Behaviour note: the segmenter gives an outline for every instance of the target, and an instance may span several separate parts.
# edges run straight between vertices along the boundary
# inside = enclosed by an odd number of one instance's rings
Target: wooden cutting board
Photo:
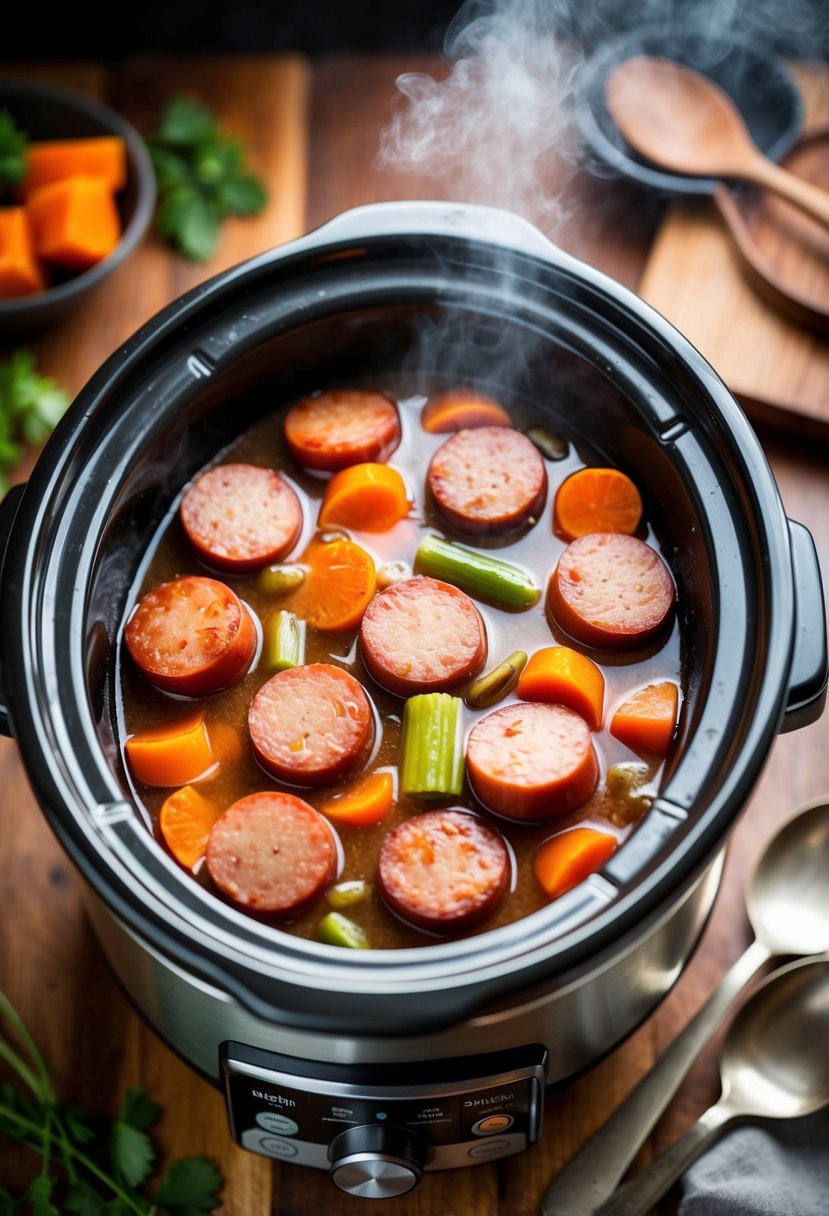
[[[714,366],[753,420],[806,437],[829,441],[829,338],[792,324],[753,291],[742,270],[734,243],[712,200],[679,201],[671,205],[657,235],[639,287],[639,294],[682,331]],[[799,65],[794,69],[804,96],[807,130],[829,123],[829,74],[824,67]]]

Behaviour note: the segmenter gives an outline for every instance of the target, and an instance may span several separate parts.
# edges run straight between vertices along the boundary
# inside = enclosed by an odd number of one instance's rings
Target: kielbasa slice
[[[509,427],[490,426],[458,431],[438,449],[432,459],[427,476],[428,489],[438,512],[457,531],[471,535],[503,535],[519,529],[538,517],[543,509],[547,491],[547,476],[543,460],[534,444],[522,433]]]
[[[379,861],[378,877],[381,892],[387,904],[405,921],[435,933],[446,934],[465,929],[485,919],[497,908],[509,885],[511,869],[509,853],[501,836],[476,816],[465,811],[450,809],[423,812],[412,816],[388,834],[383,843]]]
[[[467,748],[467,771],[473,791],[482,804],[505,817],[516,820],[543,820],[567,813],[581,806],[595,790],[599,774],[599,765],[587,723],[577,713],[561,705],[531,702],[505,706],[480,719],[470,733]]]
[[[637,537],[613,533],[592,533],[574,540],[563,552],[548,584],[547,607],[554,621],[570,636],[587,645],[598,648],[630,649],[644,645],[660,632],[671,614],[675,600],[675,586],[665,562],[653,548]]]
[[[215,466],[197,477],[184,494],[180,506],[180,519],[190,541],[206,563],[221,569],[236,572],[249,571],[280,560],[293,548],[300,534],[302,523],[302,510],[299,499],[292,487],[277,473],[271,469],[240,463]]]
[[[278,792],[261,792],[244,797],[232,804],[218,819],[211,830],[206,847],[206,865],[213,882],[234,903],[247,911],[290,917],[318,897],[335,876],[338,856],[334,837],[325,819],[313,807],[294,795]]]
[[[346,776],[365,758],[373,739],[374,728],[371,706],[365,691],[356,679],[343,669],[327,664],[312,664],[286,669],[271,677],[257,692],[249,707],[248,722],[253,751],[262,767],[279,779],[291,784],[311,787],[333,783]]]
[[[257,647],[257,634],[251,615],[230,587],[215,579],[199,576],[188,576],[159,585],[140,599],[125,628],[125,642],[131,657],[150,683],[164,691],[191,696],[205,695],[231,685],[250,668]]]
[[[290,409],[284,420],[285,440],[294,458],[306,468],[328,471],[335,471],[357,463],[386,461],[399,444],[401,435],[399,416],[395,404],[381,393],[356,390],[336,390],[302,400]]]
[[[377,683],[401,697],[428,691],[446,691],[477,675],[485,663],[488,649],[485,625],[477,608],[466,594],[453,586],[425,575],[392,584],[373,598],[364,613],[360,631],[362,654],[366,667]]]

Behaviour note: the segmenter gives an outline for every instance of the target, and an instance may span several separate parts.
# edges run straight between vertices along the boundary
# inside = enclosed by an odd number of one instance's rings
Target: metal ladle
[[[605,98],[609,112],[628,144],[654,163],[675,172],[711,178],[734,178],[748,181],[777,193],[824,225],[829,227],[829,194],[773,163],[756,147],[740,115],[727,94],[705,75],[673,60],[643,55],[632,57],[615,68],[606,81]]]
[[[799,807],[770,840],[754,871],[746,899],[748,916],[756,939],[733,965],[708,1000],[629,1095],[547,1188],[541,1207],[542,1216],[589,1216],[611,1195],[700,1052],[721,1023],[733,1002],[757,970],[775,956],[820,954],[829,948],[829,796],[823,796]]]
[[[679,1141],[618,1190],[615,1195],[598,1209],[594,1216],[644,1216],[713,1139],[732,1121],[762,1118],[795,1118],[810,1114],[829,1104],[829,959],[794,962],[770,975],[746,1001],[729,1028],[720,1061],[722,1096]]]

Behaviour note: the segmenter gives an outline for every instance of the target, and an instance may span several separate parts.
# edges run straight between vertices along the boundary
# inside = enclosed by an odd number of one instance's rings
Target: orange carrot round
[[[322,804],[320,810],[330,819],[343,826],[358,827],[370,827],[380,823],[386,818],[393,804],[393,778],[389,772],[374,772],[365,777],[341,796],[331,799]]]
[[[577,827],[563,832],[547,840],[538,850],[534,859],[534,870],[537,880],[549,899],[556,899],[577,885],[590,875],[600,869],[618,847],[618,841],[614,835],[585,827]]]
[[[99,178],[105,181],[110,191],[116,193],[124,187],[127,177],[126,147],[122,138],[115,136],[92,137],[33,142],[27,150],[25,176],[19,187],[20,196],[26,199],[35,189],[52,182],[79,175]]]
[[[143,783],[154,786],[183,786],[203,776],[215,761],[202,711],[174,722],[140,731],[127,739],[125,746],[128,763],[134,777]]]
[[[592,730],[599,730],[602,724],[605,683],[603,673],[593,661],[567,646],[553,646],[539,650],[531,656],[519,678],[516,691],[522,700],[558,703],[572,709],[585,719]]]
[[[318,519],[319,527],[337,525],[358,531],[373,532],[385,532],[408,515],[410,506],[403,478],[397,470],[385,464],[368,462],[350,466],[334,474],[326,488]]]
[[[160,812],[159,826],[166,845],[179,863],[191,870],[204,857],[209,833],[220,814],[220,809],[190,785],[186,785],[172,793],[165,801]]]
[[[352,542],[345,540],[312,541],[301,560],[306,576],[302,584],[283,601],[284,606],[313,627],[323,631],[334,632],[352,629],[359,625],[365,610],[375,591],[376,574],[374,561],[366,551]]]
[[[430,399],[423,408],[421,415],[421,426],[429,433],[444,433],[487,426],[512,426],[512,421],[508,413],[492,399],[474,392],[465,390],[451,390]]]
[[[670,745],[676,725],[679,700],[678,686],[669,680],[647,686],[637,691],[617,708],[612,718],[610,728],[611,734],[637,753],[665,755]]]
[[[110,188],[102,178],[77,176],[63,179],[39,187],[30,194],[26,202],[26,211],[32,231],[37,254],[45,260],[71,270],[83,270],[102,260],[116,248],[121,236],[120,217]]]
[[[630,478],[617,469],[588,467],[570,475],[559,487],[554,500],[553,528],[556,534],[567,541],[592,533],[620,533],[632,535],[639,525],[642,513],[642,501],[638,490]]]
[[[243,754],[242,743],[238,731],[228,723],[220,720],[207,720],[206,726],[210,747],[214,760],[222,764],[240,760]]]

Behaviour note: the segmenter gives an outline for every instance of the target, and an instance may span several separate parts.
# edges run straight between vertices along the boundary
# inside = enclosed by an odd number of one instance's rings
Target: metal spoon
[[[705,75],[672,60],[638,55],[621,63],[608,77],[605,87],[605,98],[609,112],[625,139],[635,150],[662,167],[686,175],[747,180],[779,194],[823,224],[829,226],[829,194],[784,169],[766,157],[753,142],[740,114],[726,93]]]
[[[746,901],[755,940],[730,969],[715,991],[624,1101],[552,1182],[542,1199],[541,1216],[589,1216],[611,1195],[644,1141],[668,1105],[697,1056],[709,1040],[748,981],[762,965],[774,956],[818,954],[829,948],[829,796],[823,796],[801,806],[768,843],[751,879]]]
[[[732,1121],[765,1118],[794,1118],[810,1114],[829,1104],[829,959],[794,962],[770,975],[746,1001],[729,1028],[721,1057],[722,1096],[681,1139],[643,1171],[621,1187],[615,1195],[598,1209],[594,1216],[644,1216],[713,1139]]]

